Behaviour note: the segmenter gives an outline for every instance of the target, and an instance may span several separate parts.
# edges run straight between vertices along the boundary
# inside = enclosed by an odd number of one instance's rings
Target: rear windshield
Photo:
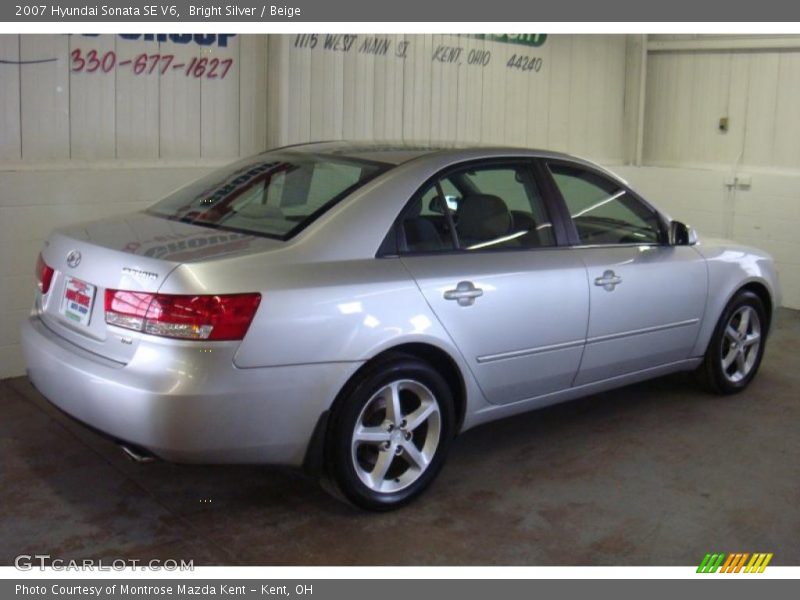
[[[149,208],[148,213],[193,224],[288,240],[334,204],[388,168],[385,164],[321,155],[282,153],[267,153],[256,158],[235,163],[181,189]]]

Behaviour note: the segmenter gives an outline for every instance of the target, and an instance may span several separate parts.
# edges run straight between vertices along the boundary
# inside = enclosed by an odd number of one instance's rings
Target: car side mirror
[[[696,231],[691,227],[679,221],[670,221],[669,241],[671,245],[687,245],[689,246],[697,244],[698,241]]]

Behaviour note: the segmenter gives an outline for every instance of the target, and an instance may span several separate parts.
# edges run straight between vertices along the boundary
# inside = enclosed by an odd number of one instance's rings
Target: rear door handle
[[[603,287],[607,291],[613,291],[617,285],[622,284],[622,278],[616,275],[613,270],[606,270],[601,277],[596,278],[594,283],[597,286]]]
[[[457,284],[455,289],[448,290],[444,292],[444,298],[447,300],[456,300],[460,306],[469,306],[473,304],[475,299],[483,295],[483,290],[475,287],[473,283],[469,281],[462,281]]]

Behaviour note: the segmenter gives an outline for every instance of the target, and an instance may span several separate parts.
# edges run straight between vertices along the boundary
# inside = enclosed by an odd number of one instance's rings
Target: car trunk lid
[[[123,216],[57,230],[51,235],[42,253],[44,262],[55,270],[48,293],[37,298],[37,306],[42,320],[49,329],[84,349],[122,364],[127,363],[135,353],[142,334],[106,324],[104,302],[106,289],[115,289],[154,293],[158,291],[170,273],[181,264],[213,260],[240,254],[246,254],[280,246],[280,242],[239,233],[186,224],[143,213]]]

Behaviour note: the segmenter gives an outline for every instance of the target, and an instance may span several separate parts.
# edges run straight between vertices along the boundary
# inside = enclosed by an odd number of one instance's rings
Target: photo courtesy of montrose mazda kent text
[[[175,192],[143,212],[57,229],[48,238],[37,263],[38,291],[21,335],[29,379],[50,402],[72,417],[119,442],[132,456],[186,463],[246,463],[302,466],[331,484],[325,486],[360,507],[379,510],[400,506],[417,496],[437,477],[455,435],[482,423],[677,371],[695,371],[708,390],[727,395],[743,390],[756,376],[780,293],[771,256],[727,241],[699,238],[689,226],[665,216],[612,173],[588,161],[553,152],[508,148],[454,148],[389,144],[330,142],[286,147],[241,160]]]

